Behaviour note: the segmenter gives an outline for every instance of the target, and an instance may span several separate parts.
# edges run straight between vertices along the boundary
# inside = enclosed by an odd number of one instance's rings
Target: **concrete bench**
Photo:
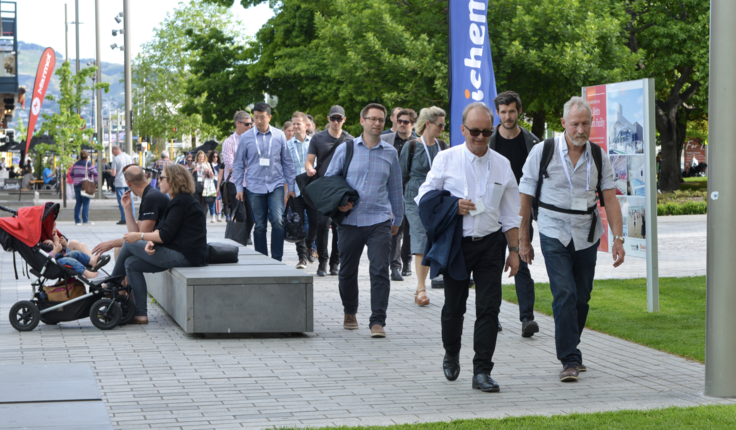
[[[239,246],[239,263],[198,267],[174,268],[159,273],[145,274],[149,293],[183,329],[187,333],[292,333],[313,331],[313,277],[300,270],[295,269],[227,239],[217,241]]]

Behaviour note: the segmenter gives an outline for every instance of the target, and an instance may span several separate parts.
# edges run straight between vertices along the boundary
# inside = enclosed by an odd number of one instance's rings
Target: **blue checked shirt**
[[[342,224],[362,227],[375,225],[393,219],[392,226],[401,226],[404,211],[401,173],[397,150],[393,146],[381,140],[374,148],[368,149],[363,142],[362,135],[353,141],[354,151],[352,161],[349,167],[346,182],[359,193],[359,199],[354,205],[349,215],[343,220]],[[325,176],[342,175],[343,167],[345,160],[345,145],[340,145],[336,150]]]
[[[286,143],[292,159],[294,163],[296,176],[305,172],[305,163],[308,152],[310,137],[306,135],[304,142],[300,142],[295,136]],[[293,189],[297,197],[300,196],[300,191],[297,185],[295,184]]]
[[[267,133],[262,133],[255,127],[242,134],[239,139],[238,147],[233,162],[233,179],[238,192],[243,191],[243,177],[245,176],[248,191],[257,194],[267,194],[273,192],[275,188],[283,187],[286,182],[289,191],[294,190],[295,174],[294,162],[287,147],[285,136],[281,130],[269,126]],[[270,160],[268,166],[260,165],[260,157]],[[247,165],[247,173],[244,171]]]

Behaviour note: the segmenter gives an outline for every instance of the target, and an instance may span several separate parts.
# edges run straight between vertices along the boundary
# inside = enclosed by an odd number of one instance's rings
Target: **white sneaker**
[[[221,222],[223,221],[221,217],[222,216],[218,214],[217,217],[217,222]]]
[[[210,223],[214,223],[216,222],[214,217],[213,216],[210,220]]]
[[[84,225],[94,225],[94,223],[92,222],[86,222],[88,223],[84,223]]]
[[[80,226],[83,224],[81,223],[75,223],[76,226]]]

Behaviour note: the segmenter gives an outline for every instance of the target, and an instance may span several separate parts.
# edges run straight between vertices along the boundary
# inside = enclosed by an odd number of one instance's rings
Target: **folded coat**
[[[346,180],[347,174],[352,158],[352,140],[348,140],[349,144],[346,147],[345,167],[342,175],[322,177],[309,183],[302,191],[305,200],[309,201],[314,208],[323,215],[331,218],[335,223],[340,224],[344,218],[348,216],[351,211],[341,212],[338,207],[346,205],[348,201],[354,204],[359,200],[359,193],[350,186]]]
[[[461,245],[463,234],[462,216],[458,215],[458,197],[453,196],[448,190],[433,190],[427,192],[419,202],[419,215],[426,229],[427,242],[422,263],[430,266],[430,278],[434,278],[439,275],[447,275],[456,280],[466,280],[468,276]]]

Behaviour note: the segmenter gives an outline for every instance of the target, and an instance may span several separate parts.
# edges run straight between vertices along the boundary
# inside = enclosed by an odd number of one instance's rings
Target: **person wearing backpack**
[[[362,109],[360,121],[364,133],[356,139],[347,141],[337,148],[325,174],[326,178],[341,175],[346,170],[345,180],[350,187],[359,193],[359,198],[354,205],[350,202],[338,208],[341,212],[350,212],[341,222],[338,228],[340,260],[339,277],[339,289],[344,309],[344,328],[351,330],[359,328],[356,316],[359,302],[358,271],[363,250],[367,246],[370,265],[371,297],[371,314],[369,324],[372,338],[384,338],[386,334],[384,329],[390,290],[389,270],[391,258],[392,236],[397,234],[404,215],[401,173],[397,150],[381,138],[386,116],[386,107],[372,102]],[[345,162],[348,145],[352,148],[349,164]]]
[[[534,145],[538,143],[539,139],[531,133],[518,125],[518,119],[522,110],[522,105],[519,95],[512,91],[505,91],[498,95],[494,101],[496,112],[500,119],[500,123],[494,131],[489,144],[490,148],[507,158],[510,162],[513,172],[518,184],[522,176],[522,170],[528,155]],[[514,278],[519,307],[519,314],[522,325],[521,337],[530,337],[539,331],[539,326],[534,320],[534,303],[535,299],[534,282],[527,264],[520,260],[519,269]],[[530,223],[530,230],[529,234],[530,240],[533,236],[533,229]]]
[[[557,356],[564,368],[559,376],[562,383],[578,381],[580,371],[586,371],[578,345],[587,317],[595,272],[597,253],[601,235],[605,233],[600,218],[597,202],[606,207],[607,219],[614,236],[612,249],[613,267],[619,267],[624,261],[622,213],[615,192],[614,174],[609,158],[603,149],[589,140],[592,123],[592,108],[582,97],[572,97],[564,106],[564,114],[561,122],[565,131],[562,136],[545,140],[544,145],[535,145],[527,159],[520,184],[521,202],[520,257],[526,264],[532,264],[534,252],[530,242],[529,229],[534,207],[538,207],[537,223],[541,246],[553,296],[553,307]]]

